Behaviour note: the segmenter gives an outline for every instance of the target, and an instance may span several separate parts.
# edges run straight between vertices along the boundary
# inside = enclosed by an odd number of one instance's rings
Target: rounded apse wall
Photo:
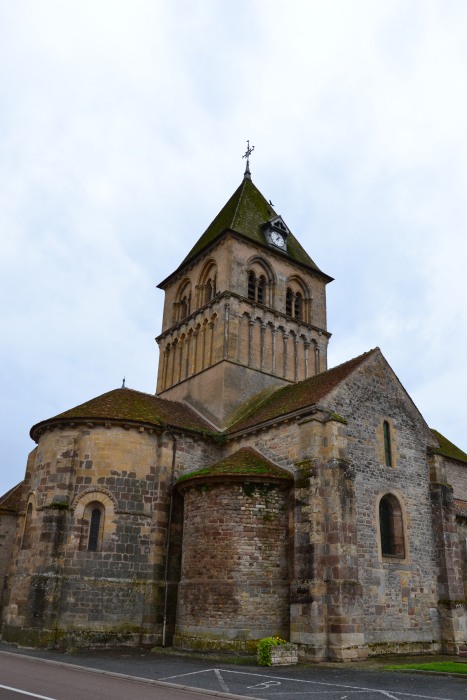
[[[185,649],[220,649],[246,651],[255,649],[252,640],[275,635],[289,639],[289,486],[288,482],[254,481],[232,477],[228,480],[186,481],[178,486],[184,497],[184,520],[182,568],[178,594],[177,617],[174,646]]]

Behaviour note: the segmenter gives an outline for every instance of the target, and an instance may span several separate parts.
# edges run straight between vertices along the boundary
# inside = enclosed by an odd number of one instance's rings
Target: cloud
[[[21,478],[30,441],[27,435],[30,425],[119,385],[124,374],[132,387],[153,392],[156,383],[157,351],[154,340],[161,327],[162,293],[154,288],[182,259],[241,181],[246,138],[256,146],[251,165],[255,183],[273,203],[319,266],[337,279],[329,287],[330,365],[379,345],[428,421],[467,450],[458,410],[467,388],[464,353],[467,323],[463,286],[466,251],[467,103],[461,90],[467,66],[465,43],[467,8],[460,2],[312,2],[297,0],[243,0],[228,4],[210,0],[158,2],[20,0],[0,7],[0,225],[2,233],[0,272],[2,342],[2,441],[6,466],[0,476],[0,492]]]

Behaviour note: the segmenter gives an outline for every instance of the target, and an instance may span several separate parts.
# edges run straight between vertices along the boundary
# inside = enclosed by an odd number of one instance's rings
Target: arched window
[[[82,529],[80,549],[92,552],[100,550],[103,536],[103,531],[105,512],[103,504],[97,501],[92,501],[86,505],[83,514]]]
[[[91,512],[91,517],[89,527],[88,547],[88,551],[97,551],[98,547],[99,540],[100,526],[102,514],[100,508],[96,507]]]
[[[286,307],[285,309],[286,315],[291,317],[298,321],[307,323],[311,323],[311,291],[303,279],[297,275],[293,275],[286,281]]]
[[[381,498],[379,505],[379,522],[381,546],[381,553],[383,557],[386,556],[405,558],[405,551],[403,525],[402,511],[399,503],[396,497],[392,494],[387,494]]]
[[[383,426],[384,440],[385,462],[386,466],[392,466],[392,461],[391,440],[390,427],[388,422],[384,420]]]
[[[191,308],[191,283],[189,279],[185,279],[181,284],[177,292],[174,304],[174,322],[180,322],[190,314]]]
[[[33,507],[31,503],[27,506],[25,521],[22,540],[21,547],[22,550],[31,549],[31,528],[33,512]]]

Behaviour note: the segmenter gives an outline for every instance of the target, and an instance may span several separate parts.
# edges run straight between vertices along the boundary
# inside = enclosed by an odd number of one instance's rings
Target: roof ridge
[[[237,202],[234,213],[232,219],[232,228],[234,225],[235,221],[242,197],[245,188],[247,180],[244,178],[239,188],[237,188],[241,190],[239,194]],[[253,186],[253,183],[251,179],[249,181]]]

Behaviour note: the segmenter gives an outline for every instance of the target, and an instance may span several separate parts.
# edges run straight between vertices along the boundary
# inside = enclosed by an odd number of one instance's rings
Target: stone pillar
[[[354,470],[345,457],[345,426],[322,411],[316,411],[315,416],[300,423],[300,447],[303,460],[297,464],[295,540],[295,580],[292,587],[291,604],[291,641],[300,644],[301,657],[315,660],[330,659],[341,661],[366,658],[368,652],[364,644],[362,588],[358,578],[358,559]]]

